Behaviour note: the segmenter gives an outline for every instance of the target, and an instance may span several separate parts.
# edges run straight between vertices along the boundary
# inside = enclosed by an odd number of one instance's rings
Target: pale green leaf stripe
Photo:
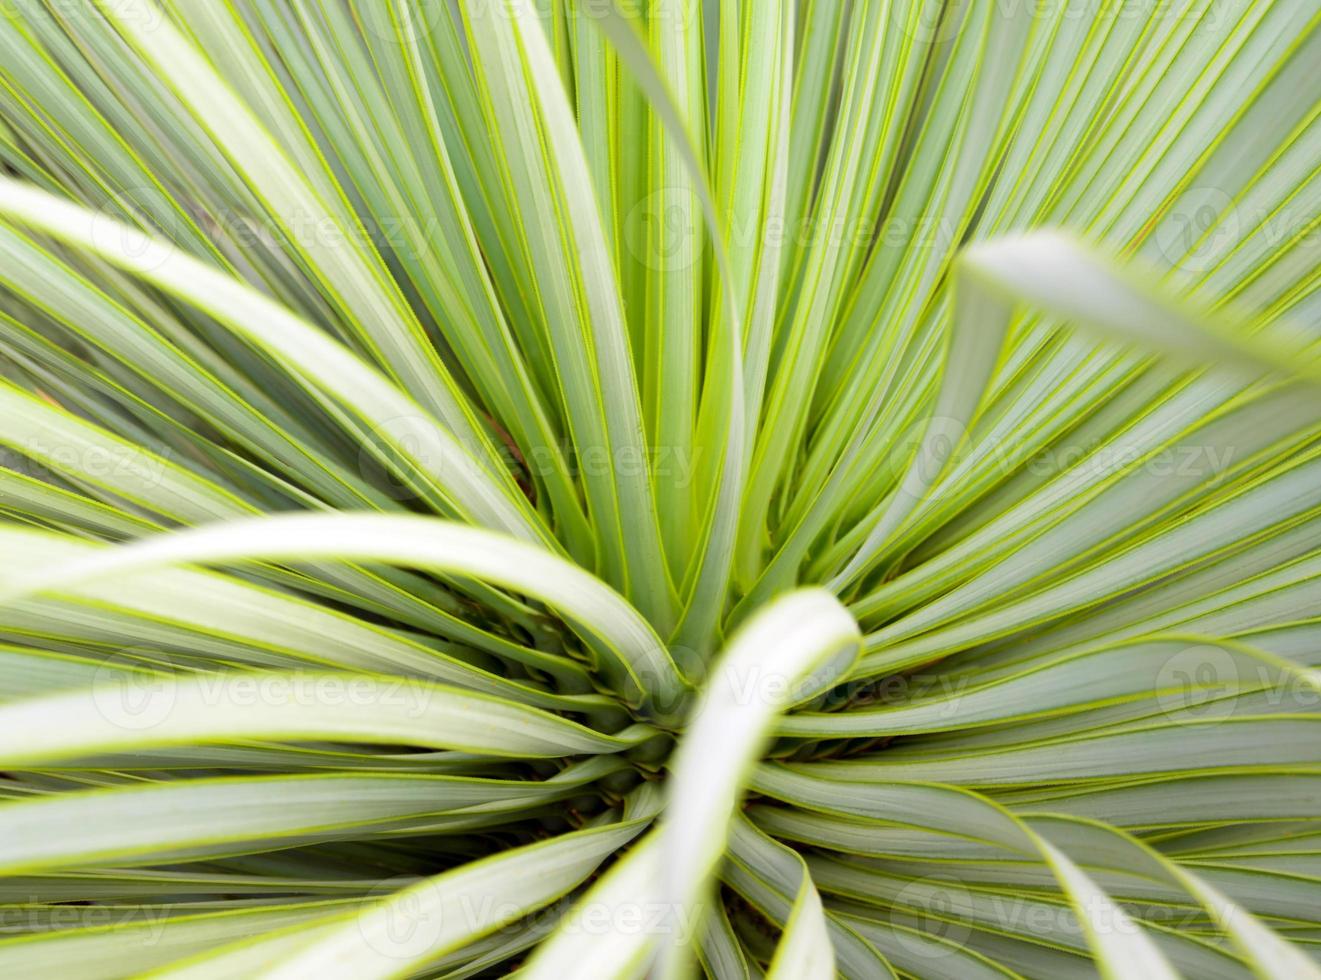
[[[796,898],[805,886],[815,887],[802,855],[779,841],[771,839],[739,815],[732,824],[726,863],[721,873],[723,880],[775,924],[787,927],[793,913]],[[881,954],[834,915],[833,911],[826,910],[824,919],[839,974],[847,980],[894,980],[894,969]]]
[[[24,600],[0,615],[0,623],[41,632],[107,641],[136,643],[150,633],[184,636],[191,658],[204,655],[231,663],[293,667],[290,657],[311,664],[425,677],[549,707],[569,707],[567,702],[478,669],[445,654],[454,648],[425,645],[330,608],[220,573],[176,568],[99,580],[67,590],[61,600]],[[438,632],[496,656],[531,665],[558,678],[586,679],[587,668],[563,654],[534,651],[428,605]],[[12,525],[0,527],[0,546],[27,572],[68,564],[104,550],[85,539]],[[316,567],[321,581],[342,579],[348,585],[378,581],[357,573],[337,575],[338,568]],[[306,581],[292,573],[284,579],[299,588]],[[133,633],[123,634],[124,620],[132,621]]]
[[[17,450],[35,452],[34,447],[58,447],[59,453],[49,462],[53,469],[113,492],[128,503],[147,511],[188,523],[215,520],[253,512],[253,508],[232,493],[142,445],[117,436],[0,378],[0,411],[5,423],[0,432],[0,442]],[[3,199],[4,185],[0,177],[0,203]],[[126,516],[133,513],[127,508],[122,508]]]
[[[700,64],[702,39],[700,0],[659,0],[646,19],[650,52],[641,37],[611,3],[578,8],[579,15],[595,21],[611,40],[622,66],[628,68],[651,108],[647,130],[652,161],[648,169],[646,206],[649,213],[692,215],[699,201],[709,227],[716,216],[699,148],[706,109]],[[633,348],[638,357],[644,421],[651,444],[690,456],[701,435],[696,429],[702,385],[703,342],[705,333],[720,333],[719,347],[739,339],[737,303],[719,228],[710,237],[726,309],[735,314],[707,327],[702,277],[694,274],[706,256],[707,238],[695,222],[680,233],[678,261],[644,262],[641,345]],[[704,524],[696,519],[701,508],[689,481],[660,478],[653,481],[665,554],[676,582],[681,585]],[[736,392],[741,400],[741,358],[708,354],[709,370],[718,371],[720,397]],[[663,221],[650,224],[646,248],[666,256],[672,229]],[[743,429],[741,417],[723,434],[724,453],[739,456]]]
[[[1266,339],[1222,324],[1218,318],[1176,302],[1140,273],[1124,269],[1065,234],[1053,231],[1034,231],[974,245],[963,252],[956,263],[959,290],[950,347],[937,401],[926,423],[916,454],[874,527],[849,563],[831,581],[832,588],[842,589],[863,572],[943,474],[957,444],[963,440],[1002,350],[1015,303],[1024,303],[1099,331],[1103,337],[1154,346],[1196,364],[1223,363],[1248,366],[1248,378],[1268,372],[1301,377],[1321,385],[1321,359],[1303,336],[1278,328]]]
[[[928,490],[934,486],[954,455],[954,451],[963,440],[1002,353],[1012,307],[1002,301],[987,302],[986,296],[961,296],[956,308],[937,399],[921,429],[914,456],[862,545],[844,568],[831,580],[831,588],[843,588],[868,566],[869,561],[919,504]]]
[[[475,382],[486,409],[506,426],[524,453],[544,460],[532,475],[547,490],[561,543],[584,564],[592,562],[592,536],[565,461],[559,420],[528,372],[528,358],[516,346],[510,326],[528,339],[525,350],[539,350],[522,311],[501,309],[478,243],[468,209],[480,202],[461,197],[451,156],[465,148],[438,116],[437,93],[430,92],[422,48],[427,32],[422,17],[435,17],[435,10],[415,13],[399,2],[360,6],[354,13],[337,5],[321,5],[340,51],[356,51],[360,35],[383,78],[379,92],[371,72],[359,69],[366,61],[350,58],[341,64],[327,51],[318,65],[334,79],[334,88],[357,134],[354,144],[370,159],[369,173],[355,182],[360,194],[388,198],[372,208],[376,221],[400,221],[404,241],[391,243],[390,258],[405,265],[428,310],[470,378]],[[315,21],[304,16],[301,22],[311,28]]]
[[[662,901],[670,917],[704,907],[747,774],[763,750],[776,717],[792,705],[804,701],[847,674],[857,656],[859,635],[855,621],[833,597],[821,589],[804,589],[775,600],[741,627],[709,678],[672,763],[672,790],[662,831],[663,851]],[[661,947],[657,974],[664,979],[684,974],[687,963],[685,947]]]
[[[163,677],[148,689],[127,693],[112,679],[89,690],[63,693],[0,705],[0,766],[18,768],[107,753],[245,740],[336,741],[448,749],[506,757],[555,758],[567,755],[621,751],[648,738],[652,730],[637,725],[618,736],[603,735],[547,712],[459,689],[377,675],[268,672]]]
[[[169,980],[246,980],[286,959],[296,951],[329,934],[345,917],[342,913],[280,929],[272,929],[219,944],[211,943],[191,956],[175,958],[166,962],[158,969],[144,974],[138,980],[165,978]]]
[[[1227,933],[1262,980],[1321,980],[1321,968],[1298,948],[1267,927],[1246,909],[1229,899],[1193,872],[1185,870],[1160,852],[1113,828],[1072,818],[1044,815],[1026,818],[1035,830],[1092,865],[1109,865],[1134,874],[1145,873],[1158,880],[1166,881],[1194,896],[1211,915],[1213,920]]]
[[[138,536],[159,529],[151,521],[10,469],[0,468],[0,502],[7,511],[33,516],[62,525],[93,532],[110,539]]]
[[[711,189],[707,171],[700,159],[696,138],[684,118],[674,91],[654,62],[637,30],[619,11],[612,0],[602,4],[582,7],[581,14],[592,22],[609,41],[649,100],[651,109],[656,112],[683,167],[701,206],[705,223],[712,236],[712,245],[721,279],[726,289],[727,312],[734,324],[742,323],[737,303],[736,281],[730,268],[724,233]],[[671,8],[660,16],[679,23],[693,12]]]
[[[342,901],[289,904],[209,913],[168,915],[160,908],[161,919],[128,925],[115,921],[116,910],[108,908],[106,918],[115,924],[82,929],[64,929],[0,940],[0,968],[7,976],[40,978],[58,977],[62,980],[117,980],[226,944],[270,932],[307,936],[315,934],[317,920],[337,919],[355,906]]]
[[[0,179],[0,214],[98,256],[207,312],[240,336],[267,351],[293,375],[359,413],[379,439],[413,467],[412,475],[430,481],[457,511],[480,525],[503,530],[532,541],[550,542],[550,538],[506,472],[497,476],[479,464],[452,431],[435,420],[416,402],[333,339],[250,286],[190,256],[171,245],[74,204],[11,179]]]
[[[260,898],[264,896],[303,895],[309,898],[356,896],[370,888],[370,884],[351,877],[293,878],[276,874],[264,875],[243,874],[232,870],[170,870],[131,868],[112,868],[49,872],[31,876],[17,875],[0,878],[0,902],[13,903],[36,901],[51,905],[83,900],[112,904],[134,901],[163,904],[180,896],[223,893],[237,897]]]
[[[643,817],[623,823],[579,832],[503,852],[425,880],[362,908],[359,914],[271,968],[258,973],[253,980],[383,980],[411,975],[415,969],[554,901],[581,883],[608,857],[636,836],[651,817]],[[427,923],[422,935],[399,927],[403,921]]]
[[[660,909],[657,901],[662,857],[659,834],[652,832],[623,857],[570,907],[553,934],[541,944],[520,975],[525,980],[561,980],[566,977],[624,977],[641,974],[657,943],[689,941],[683,929],[674,934],[660,935],[650,918]],[[687,918],[681,923],[686,930],[694,924]]]
[[[724,904],[720,903],[714,907],[701,930],[699,944],[699,959],[708,976],[718,977],[722,980],[753,980],[753,971],[747,954],[734,931]]]
[[[976,642],[984,642],[1087,608],[1153,583],[1170,574],[1189,570],[1210,559],[1224,560],[1245,547],[1273,536],[1296,535],[1307,541],[1315,529],[1306,523],[1318,516],[1321,494],[1317,478],[1321,471],[1321,458],[1314,452],[1258,475],[1244,486],[1220,493],[1205,506],[1161,529],[1161,534],[1145,536],[1112,553],[1100,554],[1071,574],[1040,578],[1036,592],[1023,590],[971,610],[936,629],[924,629],[923,620],[934,625],[969,592],[977,595],[994,577],[993,570],[889,626],[868,635],[867,670],[885,673],[938,657]]]
[[[1179,716],[1174,710],[1163,722],[1144,721],[1140,727],[1092,732],[987,750],[950,747],[943,754],[896,751],[860,760],[818,763],[823,769],[847,779],[892,779],[951,782],[970,786],[1020,785],[1153,774],[1271,766],[1321,766],[1321,715],[1273,715],[1215,718]]]
[[[6,230],[0,233],[0,251],[5,285],[32,306],[42,310],[82,342],[104,352],[124,384],[131,388],[138,379],[200,416],[250,450],[275,472],[287,473],[327,501],[346,508],[358,506],[387,507],[389,499],[367,487],[361,475],[328,456],[305,426],[223,368],[199,346],[197,338],[163,316],[150,322],[123,309],[107,293],[25,237]],[[60,290],[34,290],[33,283],[60,282]],[[22,325],[5,323],[15,330],[26,330]]]
[[[348,915],[327,916],[318,921],[267,932],[227,944],[218,950],[213,947],[187,960],[177,960],[146,977],[173,980],[246,980],[276,966],[294,954],[329,936],[364,908],[362,902]],[[472,975],[484,968],[505,962],[535,943],[554,925],[560,909],[550,908],[523,922],[507,925],[494,934],[474,940],[434,961],[427,969],[455,979]],[[416,923],[407,918],[400,929],[417,928],[428,930],[429,922]]]
[[[461,3],[473,60],[482,77],[491,128],[499,131],[521,210],[525,259],[532,268],[573,437],[580,452],[607,453],[611,463],[584,471],[584,490],[597,534],[603,576],[634,602],[662,632],[668,632],[676,618],[675,597],[660,536],[654,489],[646,472],[620,464],[625,458],[646,458],[644,427],[622,300],[593,190],[581,179],[588,165],[577,127],[532,0],[509,0],[496,10],[483,3]]]
[[[1309,819],[1321,810],[1321,771],[1290,771],[1279,767],[1274,771],[1253,771],[1245,773],[1178,773],[1153,780],[1149,779],[1126,785],[1074,785],[1058,790],[1053,798],[1033,804],[1133,829],[1200,825],[1209,820],[1228,824]]]
[[[1091,554],[1162,532],[1162,521],[1179,509],[1188,511],[1201,499],[1227,498],[1253,476],[1254,464],[1292,455],[1294,466],[1306,460],[1289,449],[1302,446],[1316,428],[1316,391],[1311,387],[1293,384],[1255,386],[1241,393],[1204,374],[1078,462],[965,537],[884,584],[854,604],[855,613],[862,621],[879,622],[923,608],[915,625],[948,619],[950,609],[974,610],[989,589],[999,603],[1050,577],[1073,571]],[[1195,457],[1213,460],[1211,475],[1203,465],[1164,466],[1164,460]],[[946,501],[939,490],[926,499],[934,504]],[[996,464],[1010,469],[1019,461],[1007,457]],[[895,541],[889,551],[902,550],[904,544]],[[1117,513],[1126,516],[1122,524],[1112,519]]]
[[[1097,935],[1140,932],[1166,957],[1175,976],[1196,977],[1200,980],[1237,980],[1243,976],[1244,961],[1196,931],[1201,915],[1184,903],[1166,913],[1192,917],[1186,932],[1157,920],[1138,921],[1136,915],[1147,910],[1138,905],[1128,923],[1113,922],[1110,909],[1098,902],[1079,911],[1055,884],[1025,895],[1018,887],[998,890],[966,885],[946,874],[916,876],[890,873],[879,862],[811,856],[808,860],[821,889],[846,911],[915,928],[955,933],[963,944],[1031,977],[1073,976],[1081,970],[1086,976],[1127,977],[1109,966],[1090,941],[1081,915],[1094,916]],[[1027,951],[1050,951],[1061,964],[1049,969]]]
[[[768,980],[832,980],[836,973],[834,952],[821,898],[805,867],[804,872],[782,937],[766,974]]]
[[[1158,286],[1153,276],[1133,267],[1122,268],[1067,235],[1052,231],[1035,231],[1020,235],[1006,236],[970,247],[959,258],[960,273],[985,291],[1011,302],[1023,302],[1114,338],[1161,350],[1196,364],[1223,364],[1297,377],[1321,384],[1321,363],[1313,338],[1287,325],[1277,325],[1262,335],[1223,322],[1223,317],[1196,310]]]
[[[614,0],[608,0],[602,5],[582,8],[581,13],[593,22],[614,47],[622,63],[627,66],[649,101],[650,107],[659,117],[673,150],[679,158],[702,210],[704,222],[711,235],[711,245],[721,283],[723,308],[736,342],[735,351],[741,351],[743,315],[739,305],[738,280],[734,277],[726,236],[714,198],[707,169],[700,160],[697,140],[684,118],[674,92],[648,53],[644,42],[633,25],[615,7]],[[695,13],[673,9],[660,16],[679,21]],[[742,394],[742,371],[731,373],[735,393]]]
[[[696,141],[664,76],[654,64],[635,28],[615,7],[612,0],[595,9],[581,8],[578,15],[588,17],[609,40],[649,100],[682,164],[702,210],[720,280],[722,305],[716,322],[725,329],[709,341],[709,381],[702,394],[697,433],[699,449],[711,431],[723,423],[720,466],[713,468],[718,486],[705,513],[697,543],[701,551],[689,594],[679,596],[685,604],[674,636],[677,647],[695,648],[700,656],[706,656],[715,639],[722,602],[732,570],[738,510],[746,468],[745,452],[748,447],[743,318],[741,282],[735,278],[725,231],[722,227],[706,170],[699,159]],[[682,551],[686,538],[666,541],[669,549],[679,549],[679,562],[688,558]],[[690,8],[686,14],[675,10],[660,13],[662,20],[694,15]],[[664,438],[658,444],[670,445]]]
[[[907,974],[929,980],[1022,980],[1021,975],[1004,965],[939,933],[911,927],[894,920],[886,922],[851,915],[841,910],[835,910],[836,917],[874,945]]]
[[[430,817],[489,805],[517,810],[561,799],[616,768],[600,756],[544,782],[435,776],[345,774],[220,777],[128,785],[26,798],[0,805],[0,870],[7,875],[96,865],[163,863],[308,844],[412,828],[424,833]],[[142,813],[169,813],[168,821],[143,821]]]
[[[1070,858],[1047,841],[1033,835],[1043,857],[1060,883],[1082,925],[1089,945],[1095,954],[1103,976],[1117,980],[1130,977],[1140,977],[1152,980],[1179,980],[1180,976],[1150,937],[1082,871]]]
[[[1001,675],[982,665],[964,674],[951,671],[934,681],[931,694],[906,698],[904,703],[881,708],[860,708],[828,713],[797,713],[781,719],[776,730],[783,735],[832,737],[893,735],[969,729],[1019,720],[1059,716],[1111,704],[1150,701],[1152,713],[1182,708],[1202,690],[1206,699],[1257,689],[1275,690],[1295,681],[1321,691],[1321,672],[1307,670],[1295,663],[1232,641],[1193,634],[1160,634],[1008,666]]]
[[[340,668],[354,671],[387,673],[434,680],[546,708],[572,709],[575,702],[483,671],[439,649],[320,605],[218,573],[177,568],[97,580],[66,589],[61,600],[25,600],[0,613],[0,626],[41,625],[62,636],[79,632],[72,623],[74,603],[82,604],[90,623],[88,635],[95,636],[98,623],[104,626],[103,639],[118,639],[115,624],[122,616],[141,641],[154,626],[166,634],[178,635],[187,646],[190,662],[202,655],[232,664],[293,668],[305,665],[310,669]],[[0,527],[0,546],[25,570],[48,569],[107,552],[104,547],[81,539],[11,526]],[[584,676],[585,669],[566,658],[545,655],[532,662],[558,676]]]
[[[757,242],[746,243],[731,235],[730,250],[741,276],[726,291],[745,290],[746,319],[742,337],[734,337],[727,352],[719,343],[720,335],[713,336],[708,361],[708,376],[699,416],[698,446],[716,441],[715,431],[728,415],[729,443],[719,476],[719,492],[712,495],[704,526],[702,557],[693,575],[689,601],[674,642],[704,651],[717,642],[730,583],[738,572],[738,538],[743,491],[755,444],[754,431],[761,407],[777,309],[776,298],[781,279],[782,242],[775,234],[762,234]],[[789,125],[793,69],[794,5],[775,0],[757,5],[748,29],[765,38],[746,52],[758,65],[743,64],[745,88],[737,94],[722,97],[727,112],[738,102],[739,132],[731,140],[741,151],[719,153],[721,161],[738,166],[727,194],[731,228],[755,227],[770,231],[783,219],[789,161]],[[732,360],[741,349],[741,367],[735,386],[728,390],[714,370],[724,356]],[[721,402],[735,392],[741,393],[743,404]],[[716,481],[714,461],[705,480]],[[718,232],[712,232],[718,249],[722,243]]]
[[[677,711],[687,687],[659,638],[641,616],[616,592],[580,568],[541,548],[486,530],[428,518],[388,515],[342,515],[303,514],[235,521],[151,538],[33,575],[13,577],[0,586],[0,603],[111,576],[179,564],[253,560],[301,562],[319,559],[386,562],[476,578],[531,595],[556,608],[597,643],[604,662],[600,665],[627,700],[639,705],[653,697],[662,714]]]
[[[1078,918],[1103,974],[1115,978],[1138,977],[1175,980],[1178,976],[1147,933],[1088,876],[1071,859],[1041,837],[1010,811],[985,797],[950,786],[877,780],[861,783],[810,776],[779,767],[762,766],[753,782],[754,788],[783,800],[812,808],[922,826],[993,843],[1013,853],[1041,860],[1050,868]]]
[[[153,677],[149,671],[136,669],[128,664],[105,665],[98,661],[45,651],[35,651],[27,648],[0,644],[0,700],[9,701],[81,686],[89,686],[100,672],[105,676],[119,675],[128,681]]]
[[[197,123],[208,131],[229,162],[246,177],[246,185],[287,229],[296,228],[299,221],[330,221],[341,231],[340,241],[302,241],[295,233],[299,253],[308,262],[322,289],[342,307],[360,339],[407,389],[441,418],[458,439],[475,450],[490,452],[469,409],[420,324],[374,249],[357,245],[343,200],[328,205],[305,179],[281,147],[197,47],[190,43],[151,0],[126,0],[102,10],[156,71],[161,81],[172,88]]]

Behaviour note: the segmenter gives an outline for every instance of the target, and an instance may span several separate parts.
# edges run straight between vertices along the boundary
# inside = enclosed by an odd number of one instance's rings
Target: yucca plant
[[[1321,362],[1317,224],[1321,201],[1321,17],[1314,0],[6,0],[0,20],[0,547],[0,976],[18,978],[644,977],[803,978],[1321,978]]]

